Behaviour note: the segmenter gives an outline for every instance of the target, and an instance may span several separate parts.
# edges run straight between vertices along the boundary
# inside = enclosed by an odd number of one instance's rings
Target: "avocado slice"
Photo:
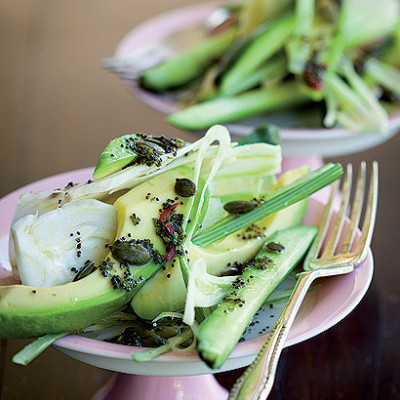
[[[191,262],[202,257],[206,260],[208,273],[216,275],[225,269],[229,264],[242,263],[254,257],[258,252],[268,236],[272,235],[275,231],[292,227],[299,225],[307,209],[308,200],[305,199],[264,219],[257,224],[259,232],[263,232],[263,236],[254,235],[253,239],[243,240],[243,236],[249,237],[252,233],[244,229],[204,248],[195,245],[190,243],[188,247],[188,257]],[[143,285],[131,301],[131,308],[142,318],[151,320],[164,311],[176,311],[184,308],[186,296],[186,290],[178,259],[168,265],[166,271],[159,271]],[[274,188],[275,190],[294,181],[311,170],[308,166],[303,166],[297,169],[285,172],[279,179]],[[230,193],[230,187],[228,183],[225,187],[221,184],[218,189],[221,196],[224,189]]]
[[[160,166],[162,162],[161,155],[168,153],[173,153],[184,145],[184,141],[180,139],[170,138],[163,136],[153,136],[143,133],[137,133],[135,134],[127,134],[111,140],[104,149],[100,157],[93,174],[94,179],[100,179],[118,171],[128,166],[132,163],[137,164],[144,164],[148,166],[155,165]]]
[[[153,319],[163,311],[176,311],[184,308],[186,296],[186,287],[182,275],[180,267],[179,260],[175,260],[172,264],[168,265],[166,271],[160,271],[143,285],[131,301],[131,306],[135,313],[142,318],[150,320]],[[215,275],[225,269],[229,263],[240,262],[244,262],[255,256],[261,247],[264,241],[260,237],[247,241],[244,240],[235,235],[232,235],[222,241],[203,248],[190,244],[188,258],[191,262],[202,257],[206,260],[208,272]]]
[[[152,261],[145,265],[138,267],[132,266],[130,270],[132,274],[131,278],[134,283],[130,291],[114,290],[112,284],[113,276],[123,276],[126,270],[110,253],[106,258],[109,266],[112,262],[112,269],[105,278],[100,267],[81,280],[54,287],[35,287],[19,285],[0,286],[0,338],[32,338],[51,333],[55,334],[63,332],[79,330],[110,314],[129,302],[135,293],[149,277],[153,276],[160,268],[160,264]],[[161,204],[172,198],[179,203],[176,209],[177,213],[185,213],[187,200],[176,195],[174,188],[176,178],[192,178],[193,172],[189,167],[178,167],[155,177],[139,185],[118,199],[114,204],[117,211],[118,224],[116,239],[131,237],[135,239],[150,239],[155,249],[163,256],[165,252],[165,247],[161,239],[156,235],[153,219],[159,217]],[[134,213],[138,219],[131,218]]]

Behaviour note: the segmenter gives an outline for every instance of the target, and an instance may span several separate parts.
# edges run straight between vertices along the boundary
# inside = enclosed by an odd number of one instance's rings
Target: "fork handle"
[[[279,359],[281,353],[290,330],[302,302],[311,284],[319,275],[314,271],[300,273],[292,294],[286,306],[277,322],[257,356],[253,362],[236,382],[231,391],[228,400],[257,400],[266,399],[272,388]]]

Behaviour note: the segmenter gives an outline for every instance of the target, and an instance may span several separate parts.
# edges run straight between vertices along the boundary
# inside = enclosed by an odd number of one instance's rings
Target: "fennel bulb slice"
[[[46,191],[34,193],[32,192],[28,192],[19,197],[16,208],[13,218],[12,223],[16,222],[19,219],[27,215],[37,213],[40,215],[47,212],[55,209],[66,200],[69,200],[64,198],[67,197],[62,190],[54,190],[52,191]]]
[[[230,288],[232,283],[238,276],[232,276],[218,277],[207,273],[207,264],[205,259],[201,258],[192,263],[190,270],[189,279],[187,287],[187,293],[184,311],[184,316],[183,321],[189,325],[193,325],[194,321],[195,313],[194,311],[195,307],[210,307],[219,303]]]
[[[196,161],[194,166],[195,174],[194,180],[197,187],[198,185],[204,160],[210,147],[214,141],[218,141],[219,144],[215,158],[213,159],[211,167],[204,185],[200,193],[199,192],[190,199],[190,211],[184,223],[186,226],[186,241],[189,242],[194,233],[200,219],[203,208],[207,209],[206,198],[206,194],[214,178],[222,164],[230,149],[231,144],[229,131],[223,125],[215,125],[208,130],[199,147]],[[188,226],[188,219],[190,218],[192,222],[190,226]]]
[[[82,199],[65,204],[63,207],[41,214],[30,214],[17,220],[11,227],[11,231],[15,249],[15,256],[19,274],[22,284],[32,286],[45,287],[62,285],[73,280],[77,272],[83,268],[88,261],[98,263],[102,261],[108,252],[106,245],[114,240],[117,226],[117,213],[113,206],[105,204],[95,199]]]

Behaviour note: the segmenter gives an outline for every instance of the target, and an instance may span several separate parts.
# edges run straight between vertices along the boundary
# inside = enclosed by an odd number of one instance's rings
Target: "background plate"
[[[254,127],[267,122],[276,123],[281,127],[281,137],[284,156],[308,156],[319,155],[325,157],[339,156],[359,152],[377,146],[396,134],[400,127],[400,111],[391,115],[389,134],[385,136],[372,132],[355,133],[343,128],[324,129],[316,127],[316,120],[320,120],[321,116],[316,109],[304,109],[297,112],[286,112],[271,114],[265,117],[257,117],[233,123],[225,124],[233,135],[245,135],[252,131]],[[212,2],[192,5],[187,7],[176,9],[157,16],[139,25],[127,34],[118,45],[114,57],[124,58],[134,51],[164,42],[168,37],[186,29],[191,29],[195,26],[201,25],[219,3]],[[139,87],[135,79],[122,78],[124,86],[137,98],[152,108],[166,114],[179,110],[172,95],[162,95],[149,92]]]

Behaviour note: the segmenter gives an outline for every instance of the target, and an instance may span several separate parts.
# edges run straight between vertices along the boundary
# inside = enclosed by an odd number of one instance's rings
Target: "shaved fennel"
[[[117,213],[114,207],[93,199],[80,199],[66,204],[62,207],[40,215],[31,214],[17,220],[11,227],[19,276],[24,285],[44,287],[61,285],[73,280],[79,270],[84,267],[88,260],[95,263],[101,262],[108,251],[105,245],[111,242],[115,238]]]
[[[218,277],[207,273],[206,263],[204,259],[198,259],[191,265],[189,279],[187,287],[187,294],[184,312],[184,316],[183,321],[189,325],[194,324],[195,307],[210,307],[219,303],[222,299],[236,277],[229,276],[225,277]]]

